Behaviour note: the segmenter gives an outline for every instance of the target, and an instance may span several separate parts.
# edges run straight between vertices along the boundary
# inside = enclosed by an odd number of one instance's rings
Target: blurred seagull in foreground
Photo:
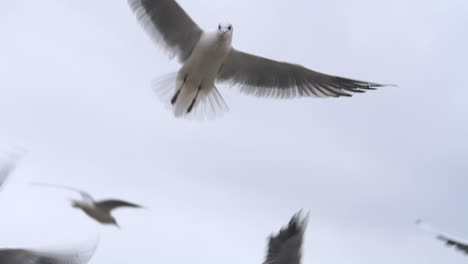
[[[436,238],[444,242],[448,246],[453,246],[457,249],[461,251],[465,254],[468,255],[468,242],[459,240],[445,234],[442,234],[435,231],[431,225],[427,223],[420,219],[419,218],[416,222],[416,226],[417,224],[423,230],[436,236]]]
[[[48,250],[19,249],[20,248],[4,249],[0,249],[0,263],[3,264],[84,264],[88,263],[94,254],[97,246],[97,243],[90,248],[82,248],[80,249],[76,248],[72,249]]]
[[[309,214],[304,217],[301,216],[301,211],[293,216],[290,221],[288,225],[280,229],[277,235],[271,235],[269,238],[268,248],[264,264],[301,264],[302,250],[303,236],[305,229],[307,225]]]
[[[43,183],[33,183],[33,185],[38,186],[46,187],[59,188],[70,190],[77,192],[81,195],[82,199],[80,200],[71,199],[72,207],[81,209],[84,213],[98,222],[104,224],[110,224],[114,225],[119,228],[120,228],[116,220],[112,215],[111,212],[115,209],[123,207],[139,208],[143,208],[142,206],[132,203],[121,200],[113,199],[109,199],[105,200],[95,201],[92,196],[88,193],[78,189],[66,186]]]
[[[165,76],[155,86],[155,90],[166,103],[171,103],[175,116],[194,116],[200,118],[209,118],[227,111],[227,106],[214,83],[224,83],[240,87],[241,92],[261,97],[285,98],[308,97],[330,97],[351,96],[350,92],[360,93],[386,85],[329,75],[314,71],[300,65],[277,61],[239,51],[231,46],[234,28],[230,23],[219,23],[216,30],[210,31],[203,31],[179,5],[175,0],[128,0],[131,7],[141,24],[157,43],[162,45],[169,53],[171,58],[176,56],[182,65],[181,69],[176,73]]]

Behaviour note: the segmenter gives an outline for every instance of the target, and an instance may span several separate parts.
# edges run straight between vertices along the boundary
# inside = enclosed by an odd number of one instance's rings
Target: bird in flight
[[[468,242],[465,242],[458,239],[453,238],[450,236],[436,232],[432,227],[432,226],[420,219],[419,218],[416,222],[416,223],[419,227],[427,232],[431,233],[436,235],[436,238],[442,241],[448,246],[452,246],[466,255],[468,255]]]
[[[298,212],[292,217],[287,226],[281,228],[279,232],[275,235],[271,235],[269,239],[266,257],[263,263],[266,264],[301,264],[303,236],[307,223],[309,215],[308,214],[303,218],[301,212]]]
[[[5,264],[84,264],[88,263],[94,254],[97,246],[97,243],[90,248],[76,248],[72,249],[52,250],[40,250],[17,248],[12,248],[0,249],[0,263]]]
[[[112,215],[111,212],[115,209],[123,207],[138,208],[143,208],[142,206],[132,203],[121,200],[115,199],[110,199],[95,201],[92,196],[88,193],[78,189],[66,186],[43,183],[33,183],[33,185],[38,186],[48,187],[59,188],[70,190],[77,192],[81,195],[82,200],[78,200],[72,199],[71,201],[72,207],[80,209],[86,214],[93,219],[98,222],[102,224],[110,224],[120,228],[116,220]]]
[[[182,65],[179,71],[163,77],[155,84],[154,91],[173,109],[175,117],[188,117],[211,118],[228,110],[226,103],[216,87],[216,83],[224,83],[233,86],[238,86],[243,93],[262,97],[285,98],[308,97],[330,97],[351,96],[351,92],[360,93],[388,85],[356,80],[325,74],[312,70],[300,65],[277,61],[240,51],[231,46],[234,29],[233,25],[227,22],[219,23],[216,29],[211,31],[204,31],[197,25],[175,0],[128,0],[129,4],[137,18],[152,38],[168,52],[171,58],[176,56]]]

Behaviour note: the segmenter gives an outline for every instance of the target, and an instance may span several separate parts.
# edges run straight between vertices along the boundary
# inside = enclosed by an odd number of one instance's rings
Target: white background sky
[[[237,0],[182,0],[178,1],[201,27],[214,30],[220,21],[230,21],[234,26],[234,47],[261,55],[301,64],[323,72],[366,80],[400,85],[347,98],[331,99],[272,100],[245,96],[230,88],[219,87],[231,111],[222,118],[211,122],[197,122],[175,119],[153,94],[149,84],[155,77],[178,70],[177,61],[170,61],[139,26],[126,1],[17,0],[0,2],[0,140],[6,151],[9,146],[23,146],[30,151],[21,162],[8,185],[0,195],[0,247],[61,245],[79,243],[101,234],[100,246],[91,263],[233,263],[262,263],[268,235],[286,224],[292,214],[302,208],[312,213],[305,238],[303,263],[428,263],[466,263],[466,257],[442,244],[414,226],[415,219],[421,217],[430,221],[444,231],[468,239],[467,187],[468,121],[466,65],[468,40],[468,2],[464,0],[350,0],[308,1]],[[28,183],[42,181],[70,185],[85,189],[99,198],[121,198],[148,206],[150,210],[122,210],[115,213],[123,230],[96,224],[80,212],[69,207],[67,199],[76,195],[60,190],[33,188]]]

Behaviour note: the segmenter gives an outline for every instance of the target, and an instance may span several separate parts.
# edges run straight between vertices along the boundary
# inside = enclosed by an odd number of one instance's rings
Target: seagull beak
[[[229,31],[225,30],[222,30],[220,31],[221,35],[222,38],[226,38],[227,36],[227,32]]]

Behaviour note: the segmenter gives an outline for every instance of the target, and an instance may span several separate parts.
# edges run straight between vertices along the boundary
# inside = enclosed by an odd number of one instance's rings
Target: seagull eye
[[[218,25],[218,29],[221,30],[221,25]]]
[[[228,30],[231,30],[232,28],[232,26],[230,26],[229,25]]]

